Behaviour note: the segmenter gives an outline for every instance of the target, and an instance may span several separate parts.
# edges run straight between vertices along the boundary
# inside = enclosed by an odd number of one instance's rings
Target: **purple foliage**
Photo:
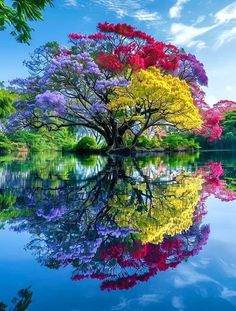
[[[47,91],[43,93],[36,96],[36,105],[38,105],[38,107],[44,110],[53,110],[57,112],[62,112],[65,110],[66,100],[64,96],[58,92],[54,91],[55,92]]]
[[[182,54],[181,56],[180,65],[178,69],[176,70],[175,75],[180,77],[180,78],[185,80],[188,82],[197,82],[201,85],[207,86],[208,84],[208,78],[205,71],[204,66],[201,62],[198,61],[194,55],[190,54]]]
[[[108,80],[103,79],[101,80],[97,80],[95,87],[95,88],[97,91],[106,90],[113,87],[122,86],[128,86],[129,84],[129,83],[124,77],[120,78],[115,77],[115,78]]]

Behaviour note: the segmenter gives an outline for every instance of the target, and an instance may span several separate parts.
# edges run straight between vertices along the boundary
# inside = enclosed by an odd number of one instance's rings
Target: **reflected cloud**
[[[111,310],[114,311],[123,310],[129,305],[130,301],[126,299],[122,298],[120,303],[117,305],[112,307]]]
[[[219,260],[224,271],[229,277],[236,278],[236,265],[232,263],[227,262],[222,259]]]
[[[219,284],[217,281],[205,274],[197,272],[194,268],[188,265],[189,266],[185,265],[180,267],[178,267],[180,268],[176,271],[174,279],[174,284],[176,288],[182,288],[191,285],[203,282],[209,282],[217,284]]]
[[[176,309],[180,311],[183,311],[185,308],[183,301],[183,298],[182,297],[174,296],[172,299],[172,306]]]
[[[225,287],[224,287],[221,293],[221,297],[224,299],[226,299],[236,297],[236,292],[235,290],[231,290]]]
[[[161,296],[160,296],[156,294],[145,294],[143,295],[139,298],[137,299],[138,303],[142,305],[146,305],[150,303],[157,303],[161,301]]]

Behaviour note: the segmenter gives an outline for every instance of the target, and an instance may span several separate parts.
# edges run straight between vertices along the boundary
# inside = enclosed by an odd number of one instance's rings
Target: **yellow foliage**
[[[182,232],[187,231],[192,224],[194,211],[200,199],[200,193],[202,186],[202,178],[199,176],[193,176],[189,174],[183,173],[176,178],[176,183],[168,184],[165,189],[156,185],[151,188],[152,198],[148,197],[150,194],[150,187],[145,184],[140,184],[135,186],[137,191],[141,191],[147,199],[143,206],[138,203],[137,201],[130,204],[130,191],[128,188],[126,193],[116,195],[110,202],[112,209],[109,211],[114,215],[116,223],[121,227],[130,227],[137,232],[137,238],[144,242],[159,243],[163,241],[165,235],[174,236]]]
[[[188,84],[184,81],[170,75],[163,75],[159,69],[152,67],[147,70],[141,70],[137,73],[133,75],[130,86],[126,87],[117,87],[115,90],[115,95],[107,107],[115,113],[119,112],[123,114],[124,121],[133,120],[137,120],[138,115],[139,122],[144,123],[149,117],[149,124],[152,123],[156,125],[164,123],[169,123],[180,129],[187,129],[187,130],[200,128],[202,121],[198,109],[194,104]]]

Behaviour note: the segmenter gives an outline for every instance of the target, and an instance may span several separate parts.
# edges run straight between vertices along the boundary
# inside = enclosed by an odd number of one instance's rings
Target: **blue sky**
[[[91,33],[95,32],[97,23],[105,21],[116,23],[121,22],[129,23],[149,33],[159,40],[171,42],[196,55],[205,65],[209,78],[209,87],[207,91],[207,101],[212,104],[221,99],[231,99],[236,101],[236,1],[226,0],[120,0],[55,0],[54,8],[47,8],[44,13],[44,21],[31,24],[34,29],[31,45],[19,44],[9,35],[10,29],[0,33],[0,80],[7,81],[16,77],[26,76],[27,72],[22,64],[23,60],[28,58],[34,49],[48,41],[57,41],[63,45],[67,44],[67,34],[71,32]]]

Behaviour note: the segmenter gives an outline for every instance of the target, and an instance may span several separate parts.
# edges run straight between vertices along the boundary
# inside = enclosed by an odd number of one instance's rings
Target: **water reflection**
[[[8,310],[13,311],[23,311],[28,310],[28,308],[32,302],[32,298],[33,294],[30,287],[27,288],[19,290],[16,297],[12,298],[11,302],[11,306],[7,306],[5,303],[0,301],[0,311],[4,311]]]
[[[207,242],[210,230],[209,225],[201,224],[206,211],[205,202],[209,196],[214,196],[224,201],[236,200],[236,194],[225,178],[223,168],[220,162],[208,162],[199,166],[195,163],[197,155],[186,155],[171,157],[143,157],[129,158],[92,156],[79,158],[72,156],[63,157],[50,155],[50,158],[36,155],[27,160],[5,161],[0,165],[0,219],[2,226],[9,226],[11,230],[19,232],[25,231],[31,233],[31,239],[26,247],[42,265],[55,270],[69,265],[72,269],[71,279],[77,281],[87,278],[98,279],[102,290],[128,289],[158,273],[174,267],[198,253]]]

